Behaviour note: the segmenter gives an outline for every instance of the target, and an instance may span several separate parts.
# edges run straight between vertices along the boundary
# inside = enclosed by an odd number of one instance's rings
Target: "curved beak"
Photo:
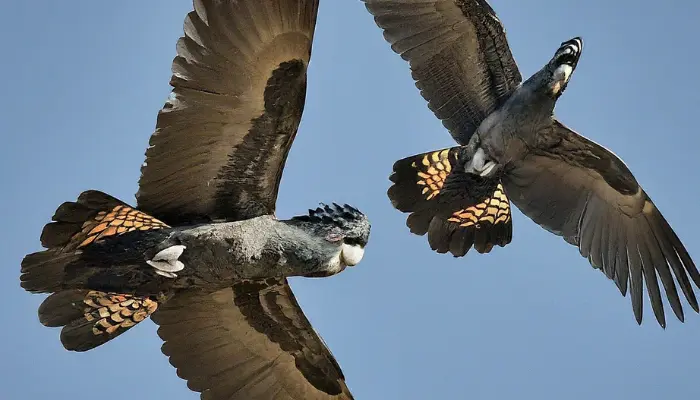
[[[342,244],[341,249],[341,253],[340,257],[343,264],[349,266],[354,266],[358,264],[362,259],[364,255],[364,248],[358,245],[354,245]]]

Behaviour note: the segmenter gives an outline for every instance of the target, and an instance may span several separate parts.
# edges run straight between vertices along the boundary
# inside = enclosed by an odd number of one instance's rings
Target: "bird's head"
[[[550,78],[548,84],[548,88],[549,92],[554,98],[558,98],[564,91],[577,65],[583,49],[583,40],[579,37],[575,37],[561,44],[548,64],[546,68],[550,73]]]
[[[314,210],[310,209],[308,215],[294,217],[291,221],[303,226],[305,230],[310,230],[314,235],[339,248],[339,260],[343,267],[357,265],[363,258],[365,247],[368,242],[370,231],[370,223],[366,216],[357,209],[346,204],[342,206],[335,203],[331,206],[323,204]]]

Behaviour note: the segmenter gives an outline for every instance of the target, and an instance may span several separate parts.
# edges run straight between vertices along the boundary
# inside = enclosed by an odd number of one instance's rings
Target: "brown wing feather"
[[[393,50],[410,63],[413,78],[430,108],[443,123],[458,143],[466,145],[481,121],[506,99],[522,80],[520,73],[510,51],[503,26],[492,9],[485,0],[363,0],[378,26],[384,30],[384,37],[391,45]]]
[[[151,318],[160,326],[158,333],[165,342],[162,349],[176,368],[180,377],[187,380],[189,388],[202,393],[202,398],[214,400],[253,399],[352,399],[341,370],[329,350],[307,320],[297,302],[286,280],[269,279],[262,281],[249,281],[238,283],[232,287],[209,294],[194,291],[180,294],[162,306]]]
[[[587,257],[593,267],[600,269],[611,279],[615,281],[622,294],[626,295],[629,282],[633,309],[638,323],[642,321],[642,281],[646,283],[653,311],[660,325],[665,326],[665,317],[659,284],[660,280],[671,307],[679,320],[683,321],[685,315],[676,289],[679,285],[692,309],[698,312],[698,303],[690,281],[700,288],[700,274],[685,248],[666,220],[621,160],[605,148],[581,136],[555,120],[550,130],[542,132],[543,144],[506,174],[503,180],[510,199],[522,212],[544,228],[562,237],[568,242],[578,247],[582,256]]]
[[[300,121],[305,100],[306,70],[310,55],[319,0],[242,0],[236,1],[194,0],[195,11],[188,14],[184,24],[184,35],[177,43],[177,54],[172,65],[172,94],[158,116],[156,129],[150,141],[137,195],[139,208],[173,224],[194,220],[220,219],[235,220],[273,213],[282,171]]]

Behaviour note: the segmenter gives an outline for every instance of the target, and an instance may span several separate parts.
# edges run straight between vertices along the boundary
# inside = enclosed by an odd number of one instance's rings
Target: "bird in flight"
[[[40,236],[45,250],[25,256],[21,266],[21,287],[32,293],[51,293],[38,308],[40,322],[49,327],[62,327],[60,339],[67,350],[88,351],[118,336],[149,317],[159,326],[158,335],[165,341],[162,350],[192,391],[202,392],[202,399],[353,399],[338,363],[303,313],[287,282],[287,276],[324,277],[334,275],[361,262],[370,232],[369,220],[357,209],[347,205],[325,205],[288,220],[277,220],[275,210],[281,175],[302,116],[306,93],[307,75],[319,0],[194,0],[194,10],[187,15],[172,66],[172,93],[159,114],[142,169],[135,207],[99,191],[84,191],[77,200],[60,205]]]
[[[643,288],[645,282],[654,314],[659,324],[665,328],[664,308],[659,284],[660,280],[671,308],[680,321],[685,320],[677,286],[697,313],[698,305],[693,286],[700,287],[700,275],[687,251],[664,217],[624,163],[612,152],[570,129],[553,115],[555,104],[566,88],[583,51],[583,39],[576,37],[562,43],[553,56],[543,67],[524,82],[511,53],[502,24],[486,0],[363,0],[393,50],[409,63],[412,75],[421,94],[459,146],[407,157],[394,163],[388,195],[394,207],[408,214],[407,225],[414,234],[427,235],[432,250],[462,257],[473,247],[478,253],[489,253],[494,245],[505,246],[512,238],[511,201],[528,217],[545,229],[579,248],[580,254],[615,283],[624,297],[629,289],[635,318],[641,325]]]

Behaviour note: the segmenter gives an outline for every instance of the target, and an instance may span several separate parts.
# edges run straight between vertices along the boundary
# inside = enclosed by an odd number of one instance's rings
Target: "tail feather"
[[[57,209],[52,218],[53,222],[45,225],[41,235],[42,246],[46,248],[63,248],[63,250],[72,250],[80,246],[83,241],[87,236],[87,232],[83,232],[85,227],[91,223],[99,220],[99,213],[111,210],[118,206],[128,206],[119,200],[102,192],[92,190],[81,193],[76,202],[65,202]]]
[[[49,249],[27,255],[22,261],[20,281],[23,288],[28,291],[37,293],[56,292],[62,288],[66,267],[70,264],[78,261],[80,257],[80,249],[100,239],[133,231],[166,228],[166,224],[148,215],[129,206],[125,203],[102,192],[91,190],[82,193],[76,202],[65,202],[56,210],[51,223],[45,225],[41,235],[42,246]]]
[[[83,288],[93,272],[116,267],[108,262],[102,266],[100,259],[86,259],[83,250],[92,244],[106,238],[137,230],[146,230],[167,228],[166,224],[135,209],[115,198],[99,191],[86,191],[79,196],[76,202],[67,202],[58,207],[50,223],[45,226],[41,235],[41,243],[47,250],[29,254],[22,260],[20,282],[25,290],[37,293],[51,293],[40,306],[38,311],[40,323],[52,327],[62,327],[61,341],[66,349],[76,351],[86,351],[112,340],[151,315],[165,298],[112,293]]]
[[[394,207],[403,212],[413,212],[429,206],[432,200],[440,193],[447,177],[457,163],[460,151],[460,146],[416,155],[397,161],[393,167],[393,172],[389,179],[394,183],[389,189],[387,193]]]
[[[421,236],[425,235],[428,231],[432,220],[435,215],[435,211],[431,209],[423,209],[410,213],[407,219],[406,224],[409,228],[411,232],[417,235]]]
[[[20,286],[26,290],[33,293],[49,293],[61,290],[64,280],[65,269],[67,265],[78,260],[80,254],[70,253],[63,253],[58,249],[51,249],[26,255],[21,264]]]
[[[115,338],[151,315],[158,308],[158,302],[154,298],[85,290],[68,290],[50,294],[39,307],[39,321],[47,327],[62,327],[60,338],[63,345],[67,350],[76,351],[87,351],[103,344]]]
[[[40,238],[42,246],[46,248],[57,248],[65,246],[75,234],[79,231],[76,227],[74,223],[53,222],[45,225]]]
[[[407,225],[413,233],[419,235],[428,234],[428,241],[432,249],[440,253],[450,252],[457,257],[464,256],[472,246],[480,253],[489,253],[495,244],[503,247],[512,241],[512,224],[510,203],[498,177],[481,177],[464,172],[465,159],[460,146],[446,149],[416,155],[397,161],[394,165],[394,171],[390,178],[393,183],[387,193],[395,208],[408,214]]]

